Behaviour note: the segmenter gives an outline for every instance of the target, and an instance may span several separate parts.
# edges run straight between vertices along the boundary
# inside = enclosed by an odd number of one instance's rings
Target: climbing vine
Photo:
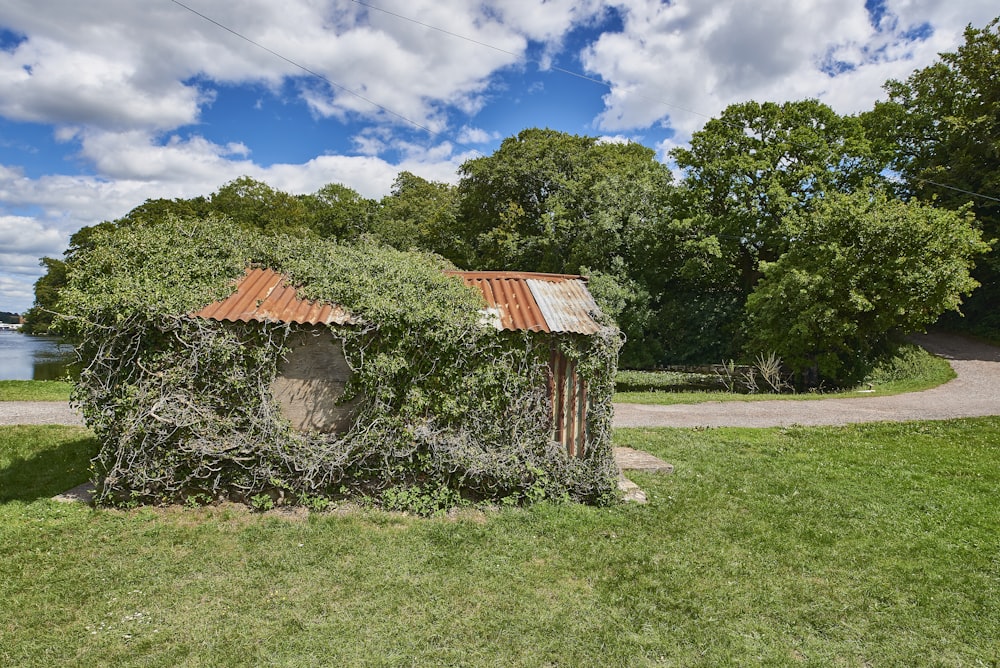
[[[610,324],[595,337],[579,337],[560,343],[590,384],[590,445],[584,458],[569,458],[551,438],[551,410],[546,385],[550,341],[529,333],[499,332],[482,324],[481,295],[441,271],[447,266],[440,257],[367,244],[348,245],[247,232],[225,220],[171,219],[154,225],[129,227],[100,234],[75,260],[61,303],[63,330],[77,339],[85,367],[72,397],[102,444],[92,466],[100,504],[119,504],[234,499],[265,508],[271,503],[316,503],[316,499],[366,498],[389,507],[408,507],[422,511],[458,500],[524,502],[547,498],[602,503],[615,497],[616,475],[610,441],[611,396],[619,336]],[[222,323],[191,316],[199,309],[230,294],[238,278],[251,266],[270,268],[287,275],[302,297],[346,306],[359,324],[329,327],[328,335],[341,341],[353,372],[343,399],[359,402],[353,427],[341,434],[299,432],[283,417],[270,389],[290,339],[301,327],[284,323]]]

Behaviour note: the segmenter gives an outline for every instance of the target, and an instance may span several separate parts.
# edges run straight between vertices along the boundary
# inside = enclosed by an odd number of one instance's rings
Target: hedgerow
[[[521,503],[545,498],[604,503],[615,497],[616,473],[610,442],[611,397],[620,338],[612,325],[595,337],[565,338],[557,342],[527,333],[499,332],[482,324],[481,295],[441,271],[447,264],[436,256],[366,244],[346,245],[250,232],[225,220],[172,219],[148,226],[132,226],[97,235],[93,244],[73,259],[68,287],[62,293],[62,328],[78,340],[84,368],[72,397],[102,445],[92,465],[98,503],[111,505],[223,499],[243,500],[261,506],[351,497],[422,510],[463,499]],[[341,341],[353,374],[343,399],[360,401],[354,426],[344,434],[300,433],[284,418],[269,389],[289,340],[301,327],[284,323],[219,323],[189,315],[231,293],[237,279],[251,266],[271,268],[288,276],[303,298],[326,300],[346,307],[360,324],[329,327],[329,335]],[[588,424],[591,439],[585,458],[570,458],[551,438],[551,408],[546,390],[546,361],[554,344],[578,360],[593,402]]]

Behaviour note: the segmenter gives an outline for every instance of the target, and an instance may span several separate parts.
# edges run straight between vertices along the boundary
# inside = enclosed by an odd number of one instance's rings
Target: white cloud
[[[37,264],[39,255],[58,253],[67,239],[63,233],[53,228],[47,228],[40,223],[36,219],[22,216],[0,216],[0,247],[5,255],[24,254],[29,254],[33,256],[31,264]],[[4,262],[4,266],[11,267],[10,263]]]
[[[632,143],[633,140],[626,136],[621,134],[616,135],[605,135],[598,138],[598,144],[615,144],[624,145]]]
[[[35,219],[21,216],[0,216],[0,311],[24,312],[33,302],[33,285],[40,273],[39,258],[43,256],[60,257],[69,237],[65,232],[44,225]]]
[[[23,313],[33,304],[33,286],[34,280],[27,280],[21,276],[8,274],[0,268],[0,311],[6,311],[16,313]],[[4,267],[5,258],[0,253],[0,267]]]
[[[484,144],[501,138],[498,132],[490,132],[481,128],[473,127],[466,125],[460,129],[457,137],[457,141],[462,144]]]
[[[581,53],[586,68],[610,83],[611,90],[605,97],[605,110],[597,119],[598,128],[613,131],[649,127],[657,123],[668,123],[678,131],[677,141],[683,142],[710,117],[718,115],[727,105],[751,99],[778,101],[818,98],[844,114],[866,109],[882,95],[882,84],[889,78],[905,78],[909,73],[936,60],[938,52],[957,47],[965,22],[984,26],[997,9],[977,0],[949,3],[926,0],[888,0],[882,33],[873,26],[862,0],[838,3],[777,0],[763,4],[752,0],[677,1],[637,0],[620,4],[625,19],[622,33],[606,33]],[[927,23],[934,28],[916,39],[911,31]]]
[[[68,0],[48,2],[43,16],[34,0],[9,0],[0,10],[0,24],[29,36],[13,50],[0,53],[0,113],[10,118],[61,124],[83,124],[106,129],[171,128],[197,121],[199,107],[212,95],[203,82],[224,83],[262,82],[275,89],[288,77],[306,80],[302,95],[317,115],[339,117],[346,113],[404,121],[373,106],[378,105],[435,131],[442,130],[441,106],[451,106],[471,112],[482,106],[491,73],[522,62],[529,39],[558,39],[576,21],[585,20],[600,3],[550,2],[528,13],[504,3],[443,3],[436,0],[400,0],[379,3],[387,10],[406,17],[418,17],[425,26],[345,0],[272,2],[261,0],[233,3],[191,2],[192,7],[234,31],[230,32],[174,4],[105,0],[83,3]],[[301,67],[325,77],[334,87],[314,81]]]
[[[18,120],[83,124],[98,127],[152,127],[167,128],[195,121],[204,96],[197,88],[176,82],[167,83],[152,91],[139,89],[129,80],[136,74],[122,61],[110,61],[91,54],[68,54],[63,46],[44,42],[22,45],[13,54],[0,54],[0,88],[3,92],[0,112],[6,117]]]

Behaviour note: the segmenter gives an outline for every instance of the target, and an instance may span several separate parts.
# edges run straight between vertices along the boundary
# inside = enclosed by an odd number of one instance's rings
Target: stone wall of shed
[[[271,386],[272,395],[281,408],[282,415],[290,421],[295,429],[305,432],[334,433],[344,433],[353,425],[357,401],[342,404],[338,403],[345,392],[346,385],[352,374],[344,353],[342,341],[334,337],[326,327],[297,332],[291,336],[286,344],[289,350],[279,365],[277,375]]]

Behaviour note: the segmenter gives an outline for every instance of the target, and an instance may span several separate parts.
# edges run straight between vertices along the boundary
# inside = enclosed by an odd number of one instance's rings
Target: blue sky
[[[778,101],[818,98],[844,114],[871,108],[887,78],[902,78],[960,44],[965,25],[983,26],[998,13],[994,0],[674,0],[482,0],[182,0],[186,8],[174,0],[5,0],[0,7],[0,311],[28,309],[41,255],[60,257],[71,234],[83,226],[119,217],[148,198],[204,195],[245,174],[292,193],[311,193],[330,182],[343,183],[372,198],[386,194],[399,171],[408,170],[430,179],[455,182],[457,167],[468,158],[493,152],[503,139],[531,126],[637,142],[656,149],[661,158],[728,105],[750,99]]]

